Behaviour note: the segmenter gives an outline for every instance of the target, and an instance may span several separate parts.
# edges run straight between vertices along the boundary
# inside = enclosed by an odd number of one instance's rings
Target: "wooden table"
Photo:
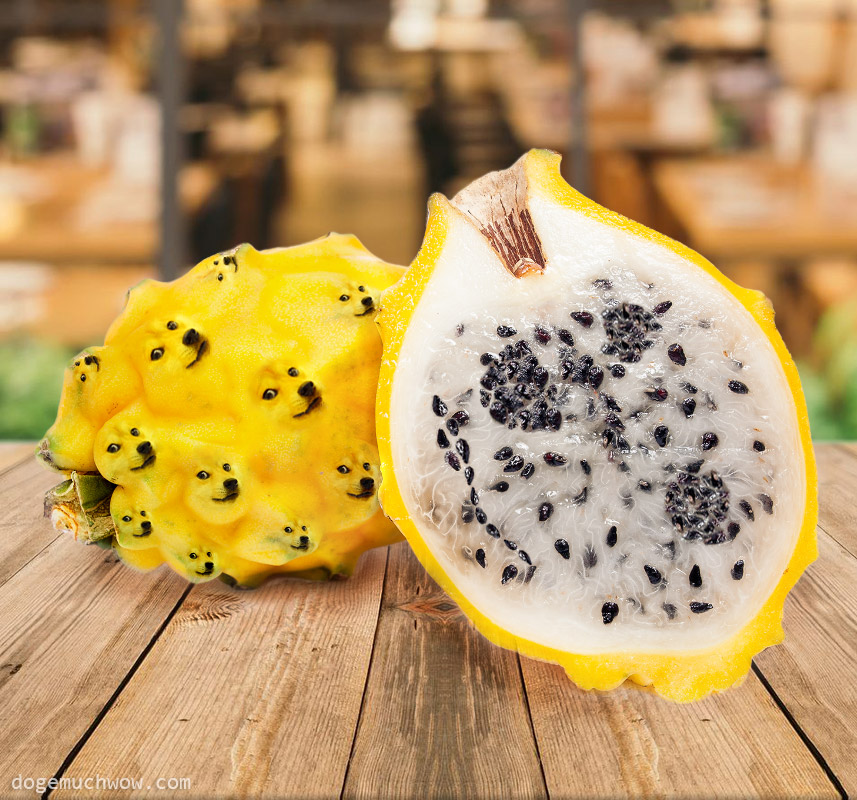
[[[857,196],[839,197],[825,189],[807,166],[785,168],[763,155],[741,155],[702,159],[665,159],[654,166],[654,183],[661,197],[687,234],[689,245],[714,261],[761,258],[795,260],[823,255],[857,254]]]
[[[24,796],[9,790],[16,778],[140,779],[140,791],[56,789],[54,797],[174,796],[178,797],[539,798],[640,796],[839,797],[857,793],[857,515],[857,446],[819,445],[821,483],[820,556],[787,601],[785,644],[761,654],[742,687],[691,705],[674,705],[635,687],[606,694],[578,690],[558,668],[493,647],[470,627],[454,605],[423,572],[404,544],[366,554],[352,580],[319,585],[280,580],[253,592],[235,592],[218,581],[192,587],[173,574],[140,575],[121,566],[110,553],[57,535],[41,517],[41,493],[57,480],[31,459],[32,446],[5,445],[0,457],[0,796]],[[157,792],[157,780],[189,778],[190,788]]]

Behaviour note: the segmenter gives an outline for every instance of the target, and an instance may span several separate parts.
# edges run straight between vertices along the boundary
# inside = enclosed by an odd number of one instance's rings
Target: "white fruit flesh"
[[[668,249],[533,195],[527,202],[545,256],[546,270],[515,278],[468,216],[449,208],[452,221],[431,279],[409,323],[394,379],[390,415],[394,469],[407,510],[441,567],[480,612],[512,634],[543,645],[581,654],[630,650],[651,652],[690,651],[718,645],[752,619],[779,581],[795,545],[806,505],[805,471],[794,404],[782,367],[769,341],[743,306],[713,278]],[[563,414],[559,430],[524,430],[497,422],[480,401],[480,382],[488,368],[479,358],[524,339],[557,388],[550,405]],[[689,507],[697,502],[683,493],[713,475],[722,482],[724,519],[712,521],[723,543],[709,544],[676,527],[667,494],[677,486]],[[601,351],[608,341],[602,311],[632,303],[649,312],[668,300],[672,307],[652,317],[662,328],[649,331],[638,362],[626,363]],[[578,361],[587,353],[605,374],[598,388],[562,377],[562,360]],[[529,479],[493,455],[504,446],[535,467]],[[446,419],[463,408],[470,418],[455,437],[445,426]],[[473,487],[486,520],[465,522]],[[681,345],[687,363],[678,365],[666,352],[673,343]],[[569,315],[589,311],[594,321],[588,329]],[[442,418],[432,409],[435,395],[444,400],[449,412]],[[543,455],[555,452],[566,459],[565,465],[547,465]],[[653,431],[661,425],[670,430],[665,446],[660,446]],[[455,443],[464,438],[470,448],[466,466]],[[717,445],[703,451],[703,434],[716,434]],[[620,409],[612,426],[606,421],[612,399]],[[560,328],[573,335],[573,349],[561,344]],[[553,507],[549,518],[540,522],[539,509],[547,502]],[[544,345],[534,335],[537,325],[551,335]],[[513,327],[518,334],[500,338],[497,326]],[[443,428],[451,447],[438,446],[438,429]],[[689,397],[697,404],[690,417],[681,406]],[[729,390],[730,380],[747,386],[746,394]],[[613,377],[610,365],[623,365],[625,377]],[[612,427],[614,440],[605,444],[603,430]],[[732,577],[737,562],[743,562],[742,578]],[[610,547],[607,533],[616,526],[616,543]],[[460,470],[449,465],[448,452],[458,458]],[[564,558],[558,539],[568,542],[568,558]],[[465,466],[473,469],[472,487],[467,484]],[[503,492],[491,488],[504,480],[510,487]],[[667,390],[663,401],[646,393]]]

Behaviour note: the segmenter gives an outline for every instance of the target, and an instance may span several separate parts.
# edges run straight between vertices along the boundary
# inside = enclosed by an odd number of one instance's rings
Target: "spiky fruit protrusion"
[[[69,529],[85,528],[80,501],[72,508],[66,500],[70,490],[93,476],[115,491],[101,498],[99,537],[111,541],[121,560],[141,570],[166,564],[194,583],[218,577],[243,586],[256,585],[272,574],[286,573],[315,578],[350,574],[363,550],[399,539],[396,529],[380,512],[377,497],[380,474],[375,438],[374,403],[382,345],[374,323],[378,295],[401,275],[402,269],[376,259],[353,237],[334,234],[306,245],[259,252],[247,244],[206,259],[172,284],[146,280],[129,292],[125,310],[109,328],[104,346],[85,350],[67,369],[58,418],[40,445],[39,455],[50,467],[73,472],[72,483],[47,498],[57,523]]]

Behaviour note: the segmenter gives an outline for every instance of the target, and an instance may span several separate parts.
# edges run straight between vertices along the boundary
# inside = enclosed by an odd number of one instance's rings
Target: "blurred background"
[[[780,331],[799,362],[816,439],[857,439],[857,0],[311,0],[0,0],[0,439],[36,439],[54,420],[64,364],[83,345],[100,343],[129,286],[148,276],[173,277],[205,256],[247,240],[259,248],[300,243],[333,230],[356,233],[379,257],[406,265],[419,247],[429,191],[451,193],[486,171],[506,167],[530,146],[560,150],[567,180],[601,203],[689,243],[740,283],[763,290],[774,301]]]

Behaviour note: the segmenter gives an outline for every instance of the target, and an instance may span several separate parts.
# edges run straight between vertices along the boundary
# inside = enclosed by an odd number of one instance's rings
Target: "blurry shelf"
[[[837,194],[806,166],[787,168],[762,155],[743,155],[695,160],[664,160],[654,165],[654,182],[659,193],[688,235],[690,245],[710,258],[734,259],[749,258],[798,259],[826,254],[857,254],[857,195]]]
[[[155,193],[153,214],[138,221],[106,218],[100,222],[96,214],[88,222],[80,218],[80,210],[98,193],[102,193],[102,205],[123,198],[133,201],[135,190],[131,187],[115,187],[106,171],[85,167],[68,156],[44,157],[12,168],[18,177],[45,188],[44,194],[37,193],[19,204],[20,224],[0,233],[0,260],[30,261],[54,264],[74,263],[151,264],[156,259],[160,240],[158,226],[158,199]],[[183,168],[180,179],[181,205],[191,218],[202,208],[217,186],[218,176],[210,164],[196,163]],[[140,188],[139,192],[151,192],[151,188]]]

